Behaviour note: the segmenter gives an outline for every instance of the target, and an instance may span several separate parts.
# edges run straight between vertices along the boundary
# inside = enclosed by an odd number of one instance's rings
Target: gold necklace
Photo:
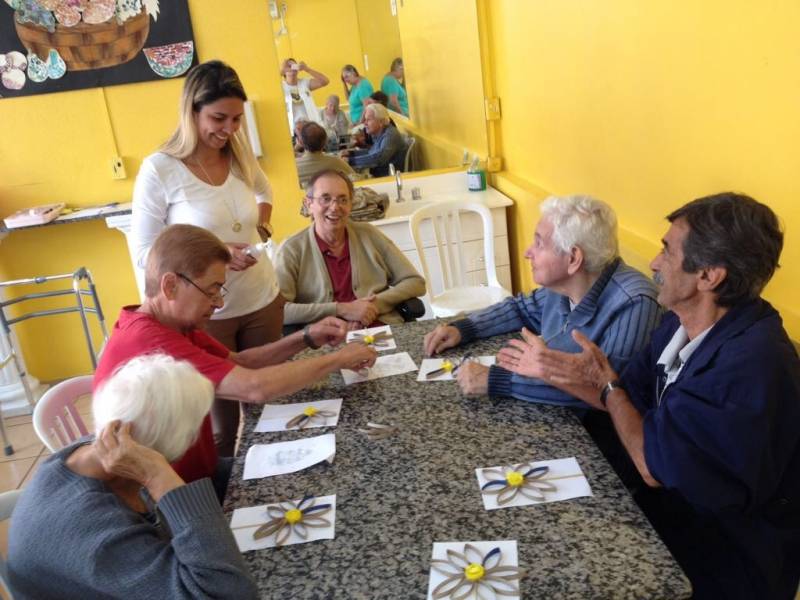
[[[236,233],[241,232],[242,226],[238,218],[238,215],[235,211],[235,201],[232,209],[228,204],[224,196],[223,197],[223,202],[232,219],[232,231]],[[204,167],[197,157],[193,157],[195,162],[201,169],[209,184],[216,187],[215,181],[213,181]]]

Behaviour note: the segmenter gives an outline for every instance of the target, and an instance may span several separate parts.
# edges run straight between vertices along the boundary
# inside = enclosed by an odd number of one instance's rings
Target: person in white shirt
[[[234,353],[280,339],[284,300],[280,293],[273,265],[263,252],[256,258],[249,255],[247,248],[269,236],[272,195],[269,183],[257,161],[241,126],[246,98],[244,89],[235,71],[222,61],[209,61],[193,68],[186,77],[181,102],[181,118],[177,129],[160,150],[144,159],[134,186],[131,236],[135,258],[134,268],[144,269],[151,245],[162,230],[171,224],[184,223],[206,228],[224,241],[232,255],[226,278],[226,287],[230,292],[223,307],[214,313],[205,329]],[[221,456],[233,456],[240,415],[239,403],[215,400],[212,415],[216,443]]]
[[[290,132],[293,132],[295,123],[302,118],[322,124],[322,120],[319,109],[314,102],[311,92],[328,85],[329,79],[323,74],[314,70],[303,62],[298,62],[292,58],[286,58],[281,65],[282,87],[284,95]],[[312,78],[299,78],[300,71],[307,72]]]

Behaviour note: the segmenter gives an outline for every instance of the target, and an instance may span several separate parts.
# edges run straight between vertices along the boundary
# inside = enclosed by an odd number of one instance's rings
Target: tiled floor
[[[5,423],[8,438],[14,449],[14,454],[6,457],[0,449],[0,492],[23,488],[32,477],[38,466],[50,453],[40,440],[34,431],[30,415],[6,418]],[[77,403],[78,410],[88,429],[92,431],[92,423],[90,397],[86,396],[80,399]],[[6,557],[8,521],[0,522],[0,552]]]

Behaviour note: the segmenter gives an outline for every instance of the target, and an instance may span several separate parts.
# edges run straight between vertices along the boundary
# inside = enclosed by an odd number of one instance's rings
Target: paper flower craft
[[[369,334],[353,333],[353,340],[377,347],[387,347],[390,340],[392,340],[393,336],[391,332],[384,331],[380,331],[373,334]]]
[[[335,417],[337,413],[333,411],[319,409],[313,406],[309,406],[303,410],[303,412],[290,419],[286,424],[286,429],[290,429],[294,427],[301,429],[308,425],[315,420],[320,420],[324,423],[325,419],[329,417]]]
[[[454,373],[466,362],[472,359],[472,353],[466,353],[461,360],[452,361],[449,359],[444,360],[440,368],[438,368],[425,374],[426,379],[433,379],[447,373]]]
[[[307,527],[331,527],[331,522],[321,516],[331,511],[331,503],[315,505],[316,499],[307,493],[297,505],[291,501],[280,504],[267,506],[267,513],[271,520],[259,527],[253,534],[253,539],[257,540],[275,534],[276,538],[275,542],[276,546],[280,546],[289,540],[293,532],[305,540],[308,536]],[[288,504],[288,509],[284,506]]]
[[[549,466],[530,467],[530,464],[523,463],[511,467],[505,466],[502,470],[493,468],[485,469],[481,472],[488,481],[480,488],[483,494],[497,494],[497,503],[501,505],[510,502],[519,494],[535,501],[545,501],[545,492],[552,492],[556,490],[556,486],[552,482],[540,480],[549,470]]]
[[[448,548],[446,560],[435,559],[430,562],[433,569],[447,577],[432,590],[432,597],[436,600],[442,599],[459,600],[470,598],[475,599],[497,598],[497,596],[520,597],[518,582],[523,573],[519,567],[501,566],[502,553],[499,547],[495,547],[484,556],[473,544],[466,543],[463,554]]]
[[[366,429],[359,429],[359,432],[366,433],[370,441],[374,441],[386,438],[391,436],[397,432],[398,428],[393,426],[369,422]]]
[[[21,52],[13,51],[6,54],[0,54],[0,80],[6,89],[18,90],[24,87],[26,81],[25,72],[27,65],[27,61],[25,57]]]

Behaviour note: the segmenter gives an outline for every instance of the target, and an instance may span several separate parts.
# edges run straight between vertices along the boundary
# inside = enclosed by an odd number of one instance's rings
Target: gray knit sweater
[[[15,599],[49,599],[162,598],[176,599],[191,598],[257,598],[257,590],[240,554],[209,479],[203,479],[175,489],[164,495],[157,505],[158,523],[153,515],[142,515],[125,506],[102,481],[78,475],[65,466],[65,460],[83,441],[57,452],[42,464],[24,491],[13,513],[9,535],[9,574]]]

